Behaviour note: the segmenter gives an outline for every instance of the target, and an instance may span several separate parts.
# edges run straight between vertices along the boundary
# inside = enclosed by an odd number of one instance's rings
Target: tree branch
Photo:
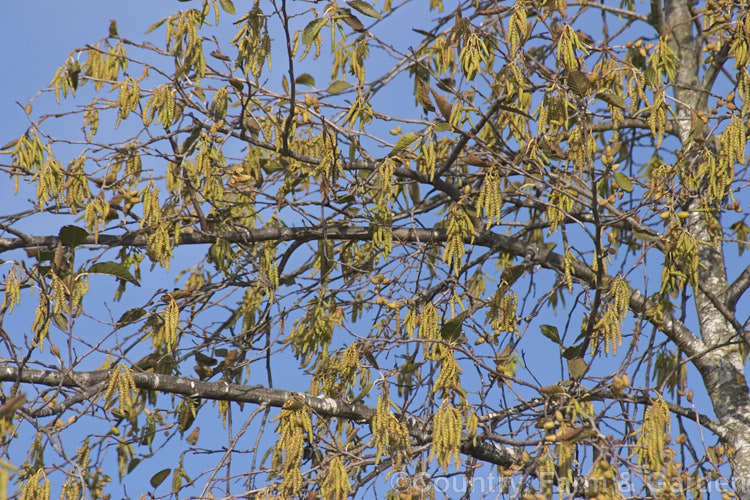
[[[747,266],[742,272],[730,285],[726,293],[727,306],[730,310],[734,310],[739,299],[750,286],[750,266]]]
[[[287,390],[267,388],[263,386],[249,386],[229,383],[225,381],[210,382],[169,375],[143,372],[132,372],[133,383],[138,389],[183,395],[188,397],[281,407],[293,398],[301,401],[319,416],[343,418],[362,423],[371,421],[375,413],[375,409],[361,403],[352,403],[339,399],[316,396]],[[15,381],[54,387],[59,386],[85,389],[86,394],[91,394],[92,387],[103,388],[109,377],[109,371],[103,370],[84,372],[68,372],[0,366],[0,381]],[[522,463],[521,450],[491,442],[480,434],[475,441],[467,435],[462,438],[461,452],[479,460],[505,467]],[[404,418],[411,436],[420,444],[431,442],[432,437],[430,425],[412,417]],[[39,416],[36,411],[26,411],[33,416]]]
[[[240,230],[213,234],[181,233],[177,245],[210,244],[221,238],[232,243],[248,243],[266,241],[311,241],[324,239],[335,240],[370,240],[374,233],[370,228],[334,224],[324,227],[282,227],[244,228]],[[695,358],[696,363],[700,363],[700,355],[706,351],[705,344],[681,322],[665,311],[659,318],[650,313],[654,306],[637,290],[631,288],[630,308],[635,314],[646,319],[666,334],[689,356]],[[483,231],[465,240],[467,244],[495,249],[517,257],[527,258],[531,254],[530,264],[537,264],[560,273],[565,271],[564,256],[551,251],[544,250],[515,238],[487,231]],[[447,229],[393,228],[392,233],[394,240],[404,243],[444,243],[447,239]],[[109,235],[89,235],[82,244],[87,245],[128,246],[146,246],[148,237],[140,231],[117,236]],[[58,236],[31,236],[27,239],[0,238],[0,253],[9,250],[34,246],[55,247],[60,240]],[[595,284],[595,274],[588,265],[576,261],[573,266],[573,277],[591,285]]]
[[[648,23],[648,16],[629,10],[610,6],[603,3],[582,2],[568,4],[586,8],[591,7],[622,16],[632,19],[642,21]]]

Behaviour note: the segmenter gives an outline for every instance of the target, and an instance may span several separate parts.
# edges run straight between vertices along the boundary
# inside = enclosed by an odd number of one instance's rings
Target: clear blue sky
[[[0,74],[0,141],[3,144],[27,128],[24,112],[14,101],[19,101],[23,104],[39,90],[47,86],[56,70],[64,61],[71,50],[99,40],[108,34],[109,19],[117,19],[121,34],[140,40],[143,34],[154,21],[172,13],[185,4],[169,1],[130,0],[126,2],[112,2],[97,0],[72,0],[63,2],[48,0],[3,2],[3,12],[0,16],[0,52],[2,59]]]

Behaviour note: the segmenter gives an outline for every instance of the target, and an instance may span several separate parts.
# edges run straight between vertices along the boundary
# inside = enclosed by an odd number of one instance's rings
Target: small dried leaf
[[[187,442],[191,445],[195,445],[197,442],[199,438],[200,431],[200,427],[196,427],[189,435],[189,436],[185,438],[186,442]]]
[[[215,58],[224,61],[228,61],[232,60],[227,56],[220,52],[222,51],[218,50],[218,49],[211,52],[210,55]]]
[[[430,112],[434,112],[435,108],[430,98],[429,93],[429,86],[420,86],[418,93],[418,97],[421,105],[426,111]]]
[[[438,94],[432,89],[430,89],[439,110],[442,115],[446,121],[450,121],[450,117],[452,112],[452,106],[449,101],[442,96]]]
[[[18,143],[20,139],[19,140],[18,138],[13,140],[1,147],[0,146],[0,150],[4,151],[12,148]]]

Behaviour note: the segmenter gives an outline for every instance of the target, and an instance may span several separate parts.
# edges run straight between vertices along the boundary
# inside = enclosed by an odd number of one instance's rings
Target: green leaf
[[[388,156],[393,155],[398,153],[409,146],[419,138],[420,134],[413,132],[408,132],[400,137]]]
[[[424,361],[420,362],[415,362],[410,360],[406,360],[399,369],[400,373],[404,375],[409,375],[417,371],[424,363]]]
[[[567,78],[567,82],[570,89],[574,91],[578,96],[582,98],[586,96],[588,90],[590,85],[590,82],[586,73],[579,71],[570,71]]]
[[[360,0],[353,0],[346,3],[353,8],[359,12],[367,16],[372,18],[381,19],[381,15],[377,11],[377,10],[368,3],[364,1]]]
[[[329,93],[334,94],[339,93],[352,87],[352,84],[341,80],[337,80],[330,85],[327,90]]]
[[[129,271],[128,267],[116,262],[106,261],[93,264],[88,270],[88,273],[93,274],[104,274],[114,276],[122,280],[130,282],[138,286],[140,286],[139,282]]]
[[[433,128],[434,132],[444,132],[450,129],[451,127],[450,123],[446,122],[438,122],[440,123],[435,124]]]
[[[194,357],[197,363],[204,365],[212,366],[217,364],[219,362],[216,359],[199,352],[195,352]]]
[[[229,82],[232,86],[234,88],[240,92],[244,90],[244,82],[238,78],[230,77]]]
[[[583,358],[578,357],[568,360],[568,369],[570,376],[574,379],[580,379],[586,372],[588,365]]]
[[[131,472],[141,463],[142,459],[138,458],[133,458],[128,464],[127,472],[129,473]]]
[[[582,351],[582,344],[574,345],[567,348],[563,351],[562,356],[566,359],[570,360],[581,356],[582,354],[581,349]]]
[[[462,325],[465,320],[469,315],[469,311],[463,311],[454,318],[445,322],[441,328],[441,337],[448,342],[455,342],[461,339],[463,330]]]
[[[559,335],[557,327],[550,325],[545,324],[540,326],[541,332],[543,335],[559,345],[561,345],[561,341]]]
[[[152,487],[156,488],[167,478],[171,471],[171,468],[167,468],[158,472],[150,478],[150,483]]]
[[[370,349],[366,347],[361,350],[361,352],[363,356],[370,364],[372,366],[376,369],[379,369],[379,367],[376,359],[372,353]]]
[[[168,18],[165,18],[155,23],[150,27],[148,29],[145,33],[147,34],[150,33],[158,28],[167,21]]]
[[[317,37],[324,24],[327,22],[327,18],[320,18],[314,20],[307,24],[303,31],[302,36],[302,42],[306,45],[310,45]]]
[[[641,231],[633,227],[632,232],[633,236],[642,241],[652,242],[657,241],[661,239],[659,235],[650,233],[649,232]]]
[[[68,247],[74,247],[79,245],[85,241],[89,234],[84,228],[72,225],[66,225],[61,228],[59,232],[59,237],[64,245]]]
[[[235,8],[231,0],[219,0],[219,2],[223,10],[228,13],[232,15],[236,14]]]
[[[356,16],[352,14],[350,9],[339,8],[339,12],[342,20],[350,27],[357,32],[364,32],[365,28],[363,24]]]
[[[613,106],[617,107],[621,109],[625,109],[626,105],[624,98],[616,94],[610,94],[601,92],[596,94],[597,98]]]
[[[302,85],[305,85],[311,87],[315,87],[315,81],[313,76],[307,73],[305,73],[295,78],[295,83]]]
[[[67,316],[66,316],[62,314],[54,314],[53,317],[53,321],[58,328],[63,331],[67,331],[69,325]]]
[[[122,314],[122,315],[116,324],[119,327],[132,323],[138,320],[145,315],[146,315],[147,311],[142,308],[135,308],[129,310]]]
[[[633,191],[633,186],[632,182],[630,178],[624,174],[618,171],[617,170],[614,174],[615,183],[623,190],[629,193]]]

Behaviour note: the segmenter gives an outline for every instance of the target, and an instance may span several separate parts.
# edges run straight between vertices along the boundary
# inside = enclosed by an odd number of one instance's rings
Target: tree
[[[720,488],[750,500],[750,393],[745,372],[750,335],[741,300],[750,283],[750,269],[741,259],[748,240],[745,152],[750,98],[748,6],[727,0],[600,3],[517,0],[513,5],[487,0],[423,3],[259,1],[241,13],[230,0],[204,1],[154,24],[151,43],[121,37],[113,21],[106,39],[70,53],[49,86],[63,108],[37,115],[28,103],[29,128],[3,148],[5,182],[15,182],[20,195],[0,215],[2,266],[2,480],[11,495],[46,498],[51,487],[66,498],[132,493],[135,476],[151,480],[135,494],[331,498],[352,496],[431,497],[457,478],[479,493],[491,493],[478,479],[498,477],[493,494],[524,496],[676,498]]]

